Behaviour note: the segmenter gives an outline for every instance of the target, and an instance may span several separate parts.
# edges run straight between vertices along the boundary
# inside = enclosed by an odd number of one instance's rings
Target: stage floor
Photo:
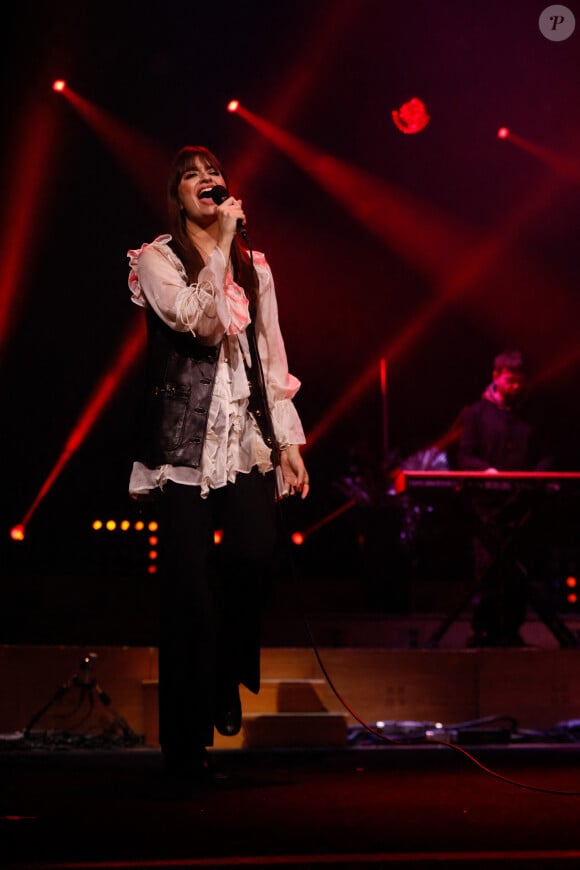
[[[441,744],[296,750],[213,751],[213,758],[229,779],[209,790],[177,788],[165,782],[159,751],[151,748],[19,750],[4,749],[0,754],[1,799],[0,812],[0,864],[7,870],[48,870],[52,868],[145,868],[343,866],[511,868],[578,867],[580,863],[580,744],[463,747]]]
[[[50,645],[5,645],[0,648],[0,866],[5,870],[97,870],[104,868],[310,867],[469,868],[578,868],[580,857],[580,649],[562,649],[530,624],[530,647],[518,649],[411,648],[398,642],[430,635],[439,621],[352,619],[319,621],[315,628],[321,647],[268,647],[263,650],[261,694],[244,697],[244,725],[240,737],[218,740],[211,754],[227,779],[211,790],[178,786],[166,781],[155,736],[157,659],[153,647]],[[52,701],[49,708],[25,737],[25,726]],[[120,723],[129,723],[133,742],[121,739]],[[95,657],[88,672],[81,671],[86,655]],[[100,704],[102,689],[110,695],[112,705]],[[342,646],[352,640],[368,645]],[[74,733],[61,731],[73,722]],[[445,729],[432,731],[439,720]]]

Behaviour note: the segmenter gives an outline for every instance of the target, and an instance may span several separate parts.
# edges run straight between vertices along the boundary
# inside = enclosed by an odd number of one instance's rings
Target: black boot
[[[241,730],[242,720],[242,711],[239,691],[239,687],[237,683],[229,683],[219,691],[216,703],[215,720],[215,726],[217,731],[224,736],[235,736]]]

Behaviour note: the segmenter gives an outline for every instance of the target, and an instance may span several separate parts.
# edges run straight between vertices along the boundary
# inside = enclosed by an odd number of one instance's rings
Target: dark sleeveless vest
[[[145,394],[137,432],[137,459],[151,468],[166,464],[196,468],[200,466],[220,347],[203,345],[189,333],[176,332],[166,325],[151,309],[147,309],[147,356]]]

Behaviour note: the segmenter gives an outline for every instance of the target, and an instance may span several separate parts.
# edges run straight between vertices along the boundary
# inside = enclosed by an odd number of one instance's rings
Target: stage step
[[[239,734],[232,737],[225,737],[216,732],[214,736],[214,747],[218,749],[230,749],[268,747],[327,746],[345,745],[347,738],[347,714],[329,711],[320,696],[326,685],[323,679],[299,678],[292,676],[288,678],[262,678],[260,691],[257,695],[248,691],[244,686],[239,687],[242,706],[242,728]],[[145,743],[150,746],[159,745],[158,724],[158,680],[143,680],[144,723]]]

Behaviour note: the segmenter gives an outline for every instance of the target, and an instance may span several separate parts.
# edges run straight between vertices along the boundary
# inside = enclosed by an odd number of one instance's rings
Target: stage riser
[[[262,655],[263,690],[256,696],[242,689],[245,721],[256,739],[278,727],[282,746],[284,732],[297,739],[289,717],[301,718],[305,744],[325,742],[323,718],[328,717],[328,742],[334,743],[346,729],[341,726],[358,724],[337,696],[361,719],[372,724],[378,721],[460,723],[491,716],[511,716],[521,729],[544,730],[559,722],[580,718],[580,649],[409,650],[356,648],[319,648],[318,653],[332,685],[327,680],[312,648],[265,648]],[[111,724],[113,711],[121,715],[135,733],[145,736],[148,745],[156,745],[157,685],[157,649],[140,647],[1,646],[0,651],[0,734],[11,735],[22,730],[58,693],[62,694],[33,727],[38,732],[76,727],[84,733],[94,733]],[[78,726],[82,711],[73,716],[82,690],[76,682],[86,677],[95,681],[94,712]],[[97,653],[96,665],[85,675],[79,664],[89,652]],[[243,741],[216,736],[216,746],[235,749]],[[110,698],[110,705],[102,704],[102,694]]]

